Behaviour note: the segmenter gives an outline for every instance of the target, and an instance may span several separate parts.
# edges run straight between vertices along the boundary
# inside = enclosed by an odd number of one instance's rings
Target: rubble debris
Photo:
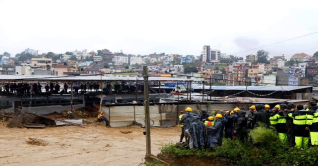
[[[31,123],[29,124],[25,124],[24,127],[29,128],[45,128],[45,124],[41,124]]]
[[[26,141],[27,143],[31,145],[44,146],[48,145],[48,142],[45,141],[41,139],[33,138],[28,138],[30,139]]]
[[[134,131],[120,131],[121,133],[126,134],[132,133]]]

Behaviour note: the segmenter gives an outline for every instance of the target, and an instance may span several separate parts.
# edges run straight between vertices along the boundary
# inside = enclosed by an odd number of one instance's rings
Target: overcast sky
[[[314,32],[318,32],[318,2],[304,0],[300,1],[286,0],[235,0],[231,1],[197,0],[108,0],[0,0],[0,54],[6,51],[14,55],[28,48],[37,49],[40,53],[47,52],[64,53],[68,51],[88,49],[89,51],[106,48],[113,52],[117,52],[121,50],[125,53],[136,54],[147,54],[156,52],[175,53],[185,55],[200,55],[203,45],[209,45],[214,49],[218,49],[227,54],[232,54]],[[284,54],[288,57],[295,53],[304,52],[311,55],[318,50],[318,33],[313,35],[262,48],[270,52],[271,56]],[[258,49],[242,53],[236,55],[243,56],[252,53],[256,53]]]

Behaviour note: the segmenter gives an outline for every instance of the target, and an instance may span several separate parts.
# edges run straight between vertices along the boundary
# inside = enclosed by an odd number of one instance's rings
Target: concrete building
[[[15,66],[6,65],[2,65],[1,67],[0,65],[0,74],[3,75],[14,75],[15,73]]]
[[[288,75],[282,70],[277,70],[276,81],[276,86],[288,86],[289,76],[290,75]]]
[[[93,59],[94,62],[98,62],[102,61],[102,57],[100,56],[93,56],[94,61]]]
[[[265,68],[265,64],[263,63],[258,63],[257,65],[259,66],[258,70],[260,71],[258,72],[263,74],[266,73]]]
[[[257,56],[252,54],[248,55],[246,57],[246,62],[253,62],[257,61]]]
[[[71,67],[69,66],[56,66],[53,68],[53,72],[55,76],[67,76],[68,75],[67,72],[72,72]]]
[[[219,62],[219,61],[221,54],[220,50],[211,50],[210,56],[211,55],[210,61],[213,62]]]
[[[140,64],[144,64],[143,58],[140,56],[133,56],[131,57],[130,58],[130,65]]]
[[[291,58],[291,60],[298,61],[302,62],[305,61],[310,58],[310,56],[304,53],[297,53],[299,54],[294,54]]]
[[[289,75],[288,82],[288,86],[298,86],[299,82],[299,78],[293,75]]]
[[[184,56],[186,57],[181,57],[181,63],[192,63],[194,60],[194,56]]]
[[[233,66],[233,70],[234,78],[235,85],[245,85],[245,83],[247,76],[248,72],[248,68],[244,65],[236,65],[238,66]]]
[[[50,70],[52,67],[52,58],[32,58],[31,61],[31,67],[39,67],[43,69]]]
[[[297,73],[299,77],[305,77],[306,69],[306,65],[308,64],[304,63],[297,63],[295,64],[294,65],[295,69],[295,73]]]
[[[276,79],[277,77],[275,75],[271,74],[269,75],[264,75],[263,79],[262,84],[266,86],[276,86]]]
[[[203,46],[202,56],[201,59],[202,57],[202,62],[209,62],[210,60],[211,54],[210,50],[210,46],[208,45],[204,45],[206,46]]]
[[[247,77],[251,78],[256,77],[259,73],[259,66],[257,65],[253,65],[249,66],[246,66],[246,67],[248,71]]]
[[[184,68],[183,65],[174,65],[170,67],[170,72],[173,73],[183,73],[184,72]]]
[[[15,66],[15,75],[32,75],[32,69],[30,65],[23,65],[19,66]]]
[[[114,65],[119,65],[128,64],[129,62],[129,60],[127,56],[113,56],[115,57],[111,60],[114,62]]]

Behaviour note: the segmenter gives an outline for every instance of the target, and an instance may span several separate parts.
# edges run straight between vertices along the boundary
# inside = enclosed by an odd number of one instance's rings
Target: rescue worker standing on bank
[[[214,117],[213,116],[209,116],[208,118],[209,119],[205,121],[204,124],[206,127],[206,128],[211,127],[215,126],[214,125]]]
[[[298,148],[308,148],[309,138],[309,134],[307,137],[306,130],[309,130],[306,123],[307,123],[307,111],[305,110],[304,109],[303,105],[298,105],[297,107],[297,111],[291,114],[288,115],[293,118],[294,127],[295,141],[295,147]]]
[[[287,136],[287,138],[289,146],[295,146],[295,138],[294,131],[293,120],[292,115],[295,110],[295,106],[294,103],[288,103],[287,108],[288,106],[288,110],[286,120]]]
[[[309,111],[307,115],[307,124],[309,127],[310,131],[310,135],[311,145],[313,146],[317,146],[318,144],[318,113],[317,106],[316,102],[313,101],[308,104],[309,108]]]
[[[210,148],[214,148],[218,146],[220,141],[221,138],[222,140],[221,134],[223,126],[222,120],[222,116],[221,114],[217,114],[216,117],[215,123],[213,127],[208,127],[207,130],[208,135],[207,139],[208,147]]]
[[[247,124],[247,118],[245,116],[246,113],[244,111],[240,111],[239,110],[238,115],[239,116],[237,124],[234,130],[234,134],[236,134],[236,137],[242,142],[248,141],[247,140],[247,128],[246,130]]]
[[[254,112],[256,109],[255,105],[251,105],[253,106],[249,107],[249,110],[247,120],[247,129],[253,129],[253,122],[254,116]]]
[[[276,105],[269,114],[269,118],[271,126],[275,128],[277,131],[277,126],[278,122],[277,115],[276,115],[280,109],[280,106],[278,105]]]
[[[186,139],[186,142],[189,143],[189,136],[190,138],[189,128],[190,124],[194,121],[195,114],[193,112],[192,114],[192,109],[191,107],[187,107],[185,110],[187,113],[184,115],[182,117],[180,121],[180,123],[183,123],[184,127],[184,135]]]
[[[180,144],[183,140],[184,136],[184,123],[180,123],[181,120],[184,115],[184,112],[182,111],[180,111],[179,120],[179,125],[181,128],[180,142]]]
[[[229,112],[225,114],[225,118],[227,119],[227,123],[226,123],[224,128],[225,130],[225,138],[230,139],[232,139],[233,136],[232,132],[233,134],[234,120],[234,111],[230,111],[232,112]]]
[[[281,107],[283,109],[279,109],[278,113],[276,114],[277,118],[277,129],[276,127],[278,135],[278,136],[280,140],[282,143],[286,143],[287,141],[287,135],[286,120],[287,114],[285,113],[285,109],[288,107],[284,104],[282,104]]]

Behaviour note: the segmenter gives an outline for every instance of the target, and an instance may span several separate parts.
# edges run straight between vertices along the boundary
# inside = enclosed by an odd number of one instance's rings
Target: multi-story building
[[[304,63],[296,63],[295,65],[294,63],[295,71],[298,75],[300,77],[305,77],[306,69],[306,65],[308,64]]]
[[[297,77],[294,75],[289,75],[288,82],[288,86],[298,86],[299,82],[299,77]]]
[[[247,70],[248,70],[247,77],[251,78],[256,77],[259,73],[259,66],[257,65],[253,65],[249,66],[246,66]]]
[[[248,68],[244,65],[236,65],[238,66],[233,66],[233,70],[234,78],[235,85],[245,85],[246,77],[247,79]]]
[[[102,57],[100,56],[93,56],[93,60],[94,62],[98,62],[102,61]]]
[[[203,45],[202,58],[202,62],[209,62],[210,60],[211,55],[210,46],[209,45],[205,45],[204,47]]]
[[[221,52],[218,50],[211,50],[210,56],[211,55],[210,61],[213,62],[218,62],[221,56]]]
[[[129,60],[127,56],[113,56],[115,57],[111,60],[114,62],[114,65],[119,65],[128,64],[129,62]]]
[[[130,65],[139,64],[144,64],[143,58],[140,56],[133,56],[131,57],[130,58]]]
[[[172,65],[174,66],[170,66],[170,72],[173,73],[183,73],[184,72],[184,68],[183,65]]]
[[[192,63],[194,60],[194,56],[186,55],[188,56],[182,57],[181,58],[181,63]]]
[[[294,54],[291,58],[291,60],[298,61],[302,62],[305,61],[310,58],[310,56],[304,53],[297,53],[299,54]]]
[[[248,55],[246,57],[246,62],[253,62],[257,61],[257,56],[252,54]]]
[[[3,65],[1,66],[0,67],[0,74],[3,75],[14,75],[15,73],[15,66]]]
[[[31,49],[27,48],[28,49],[25,49],[24,53],[27,54],[27,53],[37,56],[38,54],[38,50]]]
[[[32,58],[31,61],[31,67],[38,67],[43,69],[50,70],[52,67],[52,58]]]

